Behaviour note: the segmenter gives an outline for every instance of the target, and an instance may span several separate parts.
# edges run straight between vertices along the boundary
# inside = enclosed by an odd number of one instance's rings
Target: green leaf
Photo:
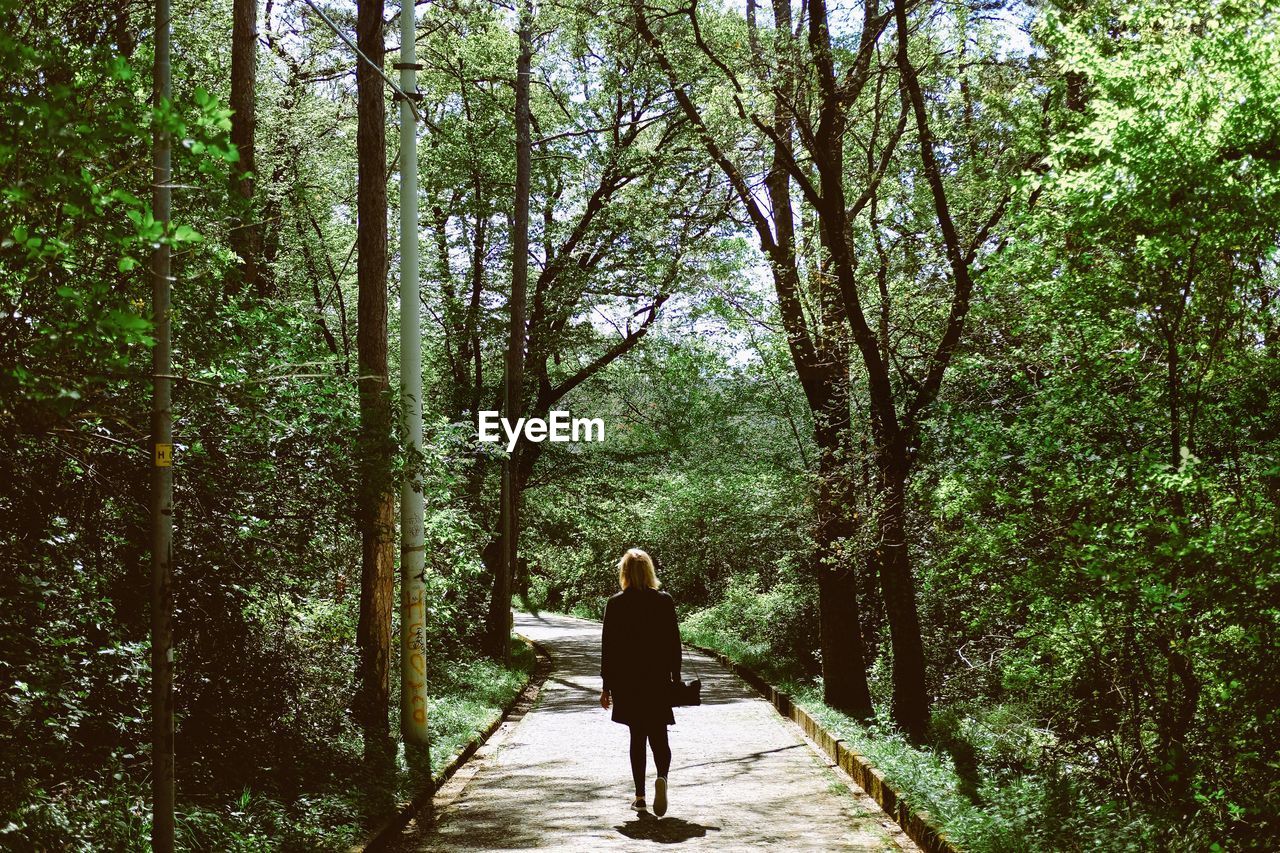
[[[105,325],[127,332],[135,332],[147,330],[151,325],[150,321],[140,316],[113,308],[107,315]]]
[[[112,78],[121,81],[126,81],[133,78],[134,73],[126,58],[122,56],[115,56],[108,63],[108,72]]]
[[[204,238],[191,227],[186,225],[179,225],[173,232],[172,238],[175,243],[186,242],[198,242]]]
[[[132,194],[122,189],[117,189],[112,191],[111,198],[134,207],[144,207],[144,202]]]

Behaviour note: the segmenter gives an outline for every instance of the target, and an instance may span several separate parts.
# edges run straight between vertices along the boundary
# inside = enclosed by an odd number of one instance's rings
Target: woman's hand
[[[609,691],[602,691],[599,699],[601,707],[605,709],[609,709],[611,702]]]

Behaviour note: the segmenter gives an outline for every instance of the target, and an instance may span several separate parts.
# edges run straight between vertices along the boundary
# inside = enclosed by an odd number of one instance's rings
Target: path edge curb
[[[795,722],[829,759],[847,773],[905,832],[925,853],[963,853],[925,811],[911,808],[907,797],[864,756],[849,747],[846,742],[825,728],[809,713],[794,703],[789,695],[779,690],[753,670],[731,659],[716,649],[686,642],[685,646],[712,657],[748,684],[769,701],[780,715]]]
[[[415,794],[410,800],[399,804],[395,812],[383,817],[366,837],[365,841],[349,848],[349,853],[372,853],[383,849],[435,795],[453,775],[473,757],[476,752],[511,715],[525,701],[531,706],[536,702],[540,688],[552,671],[552,658],[544,646],[525,635],[513,634],[533,650],[536,662],[524,684],[503,708],[501,714],[467,742],[433,780],[431,785]]]

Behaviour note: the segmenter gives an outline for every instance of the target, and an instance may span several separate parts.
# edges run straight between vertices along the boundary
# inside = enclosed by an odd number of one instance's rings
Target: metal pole
[[[172,523],[173,505],[170,324],[170,246],[165,239],[152,252],[153,311],[156,342],[153,351],[153,402],[151,420],[153,455],[152,478],[152,566],[153,586],[151,624],[152,714],[153,735],[152,756],[153,803],[152,844],[153,853],[171,853],[174,849],[174,741],[172,599]],[[153,127],[153,207],[155,219],[168,231],[171,202],[171,139],[162,121],[156,120]],[[154,77],[153,86],[155,109],[164,109],[171,99],[170,70],[170,0],[156,0]]]
[[[400,17],[401,30],[400,77],[400,322],[401,346],[400,380],[404,429],[415,473],[404,478],[401,497],[401,731],[406,745],[419,749],[417,762],[429,768],[429,761],[422,760],[429,743],[427,722],[425,573],[424,500],[421,477],[417,473],[423,445],[418,223],[418,165],[416,143],[416,113],[412,99],[416,97],[416,18],[413,0],[403,0]]]

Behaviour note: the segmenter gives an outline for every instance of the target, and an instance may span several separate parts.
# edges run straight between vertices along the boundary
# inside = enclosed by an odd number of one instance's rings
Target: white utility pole
[[[416,87],[416,14],[413,0],[402,0],[400,16],[401,32],[400,60],[395,66],[400,72],[400,280],[400,324],[401,344],[400,375],[404,430],[416,472],[423,448],[421,340],[419,274],[418,171],[415,99],[419,98]],[[426,678],[426,636],[424,498],[421,476],[406,476],[401,492],[401,733],[407,747],[414,747],[421,759],[428,747],[428,700]]]

